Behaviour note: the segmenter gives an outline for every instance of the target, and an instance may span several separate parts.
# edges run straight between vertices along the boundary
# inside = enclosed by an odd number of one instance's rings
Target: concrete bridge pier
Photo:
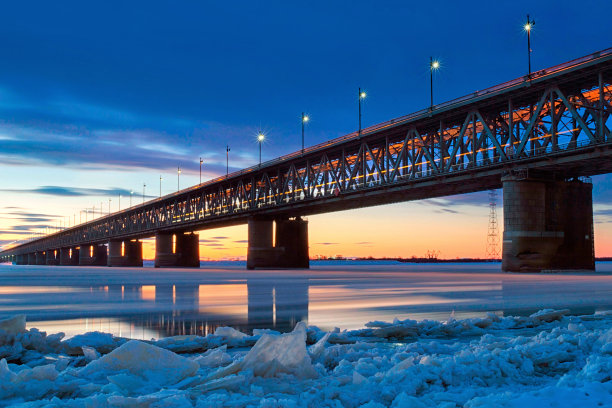
[[[44,251],[39,251],[35,253],[36,259],[36,265],[46,265],[46,255]]]
[[[503,177],[504,230],[503,237],[502,270],[516,272],[539,272],[545,270],[595,270],[594,253],[592,195],[592,184],[577,180],[567,181],[557,181],[549,179],[526,178],[520,179],[513,176]]]
[[[84,245],[80,247],[78,252],[79,266],[107,266],[107,250],[106,245],[100,244]]]
[[[199,255],[199,235],[192,233],[187,234],[183,233],[171,234],[173,233],[157,233],[156,239],[155,267],[194,267],[199,268],[200,264]]]
[[[254,217],[248,221],[248,238],[247,269],[262,268],[309,268],[308,235],[308,222],[298,217],[294,219],[276,219],[276,238],[273,245],[273,219]]]
[[[27,255],[23,254],[19,254],[21,255],[16,255],[15,262],[16,265],[26,265],[27,263]]]
[[[36,265],[36,254],[34,253],[29,253],[27,256],[28,261],[27,264],[30,265]]]
[[[57,250],[50,249],[46,251],[46,265],[59,265],[59,252],[61,251]]]
[[[66,247],[60,249],[60,253],[59,264],[63,266],[75,266],[79,265],[79,249]]]
[[[137,240],[133,241],[111,240],[108,245],[108,258],[107,265],[110,267],[114,266],[131,267],[143,267],[143,259],[142,242]]]

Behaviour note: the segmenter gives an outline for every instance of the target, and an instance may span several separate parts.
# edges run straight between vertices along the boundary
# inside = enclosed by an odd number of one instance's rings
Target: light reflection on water
[[[146,339],[188,334],[207,335],[220,326],[232,326],[247,332],[255,328],[270,328],[282,331],[290,330],[298,321],[304,320],[323,329],[360,329],[368,320],[427,319],[446,320],[452,316],[459,318],[482,316],[489,312],[501,314],[528,314],[543,308],[569,307],[577,313],[591,313],[608,308],[612,298],[612,265],[599,265],[600,273],[547,275],[502,274],[496,264],[448,265],[367,265],[317,266],[307,271],[245,271],[239,266],[195,270],[139,268],[92,268],[0,266],[0,318],[24,312],[28,317],[28,326],[52,333],[62,331],[69,336],[95,330],[132,338]]]

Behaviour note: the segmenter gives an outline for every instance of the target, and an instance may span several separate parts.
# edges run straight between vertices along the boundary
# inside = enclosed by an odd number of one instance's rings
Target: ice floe
[[[250,335],[225,326],[209,336],[180,336],[148,341],[129,340],[97,332],[87,333],[64,340],[62,333],[48,335],[35,329],[26,330],[24,316],[0,320],[0,406],[37,407],[329,407],[337,408],[416,407],[591,407],[612,406],[612,315],[570,316],[568,310],[544,310],[530,316],[504,317],[491,314],[483,318],[437,321],[396,320],[392,322],[370,322],[361,330],[326,332],[300,322],[292,332],[283,334],[270,330],[256,330]]]

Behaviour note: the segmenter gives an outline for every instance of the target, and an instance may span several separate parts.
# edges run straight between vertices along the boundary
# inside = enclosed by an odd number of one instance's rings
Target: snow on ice
[[[325,332],[300,322],[292,332],[283,334],[270,330],[257,330],[251,335],[229,328],[219,328],[214,334],[206,336],[180,336],[148,341],[129,340],[98,332],[88,333],[64,340],[62,333],[48,335],[35,329],[26,330],[24,315],[0,321],[0,407],[331,407],[335,408],[420,407],[599,407],[612,406],[612,315],[569,316],[567,310],[544,310],[527,317],[501,317],[491,313],[487,317],[443,322],[410,320],[368,323],[362,330]]]

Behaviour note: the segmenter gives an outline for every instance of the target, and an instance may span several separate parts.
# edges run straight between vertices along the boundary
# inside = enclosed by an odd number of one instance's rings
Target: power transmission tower
[[[487,239],[486,256],[489,259],[499,259],[500,255],[499,243],[498,226],[496,207],[497,194],[496,190],[489,190],[489,218]]]

